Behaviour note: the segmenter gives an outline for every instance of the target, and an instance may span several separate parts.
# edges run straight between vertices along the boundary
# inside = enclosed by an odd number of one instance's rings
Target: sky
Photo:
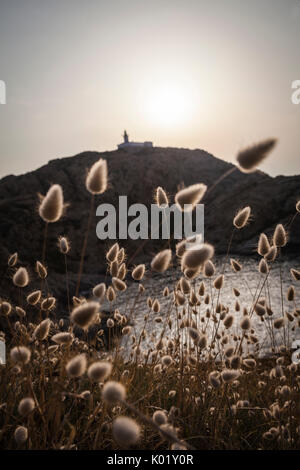
[[[123,129],[127,129],[130,140],[139,141],[152,140],[155,146],[168,147],[201,148],[220,158],[233,162],[239,149],[266,138],[275,137],[279,139],[278,146],[260,168],[273,176],[300,174],[300,105],[292,102],[292,82],[300,79],[300,0],[71,0],[0,0],[0,78],[6,87],[6,104],[0,104],[0,176],[25,173],[46,164],[49,160],[73,155],[85,150],[112,151],[122,140]]]

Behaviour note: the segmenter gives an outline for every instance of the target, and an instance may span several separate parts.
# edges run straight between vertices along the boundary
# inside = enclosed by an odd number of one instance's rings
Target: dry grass
[[[125,251],[116,243],[105,256],[113,284],[95,286],[90,299],[74,297],[64,320],[56,318],[61,314],[48,290],[46,269],[39,261],[36,275],[40,280],[40,291],[33,290],[26,298],[22,291],[29,281],[26,270],[19,266],[17,253],[9,257],[8,266],[19,300],[16,305],[2,295],[0,313],[6,325],[5,331],[8,353],[7,364],[0,369],[0,444],[4,449],[118,449],[122,448],[155,449],[296,449],[300,447],[300,375],[298,366],[292,362],[290,348],[300,322],[294,286],[300,278],[298,269],[291,270],[291,286],[286,293],[280,284],[282,302],[276,309],[280,316],[274,315],[269,296],[263,297],[268,288],[268,277],[275,259],[280,260],[280,250],[287,242],[286,229],[279,224],[271,241],[262,234],[258,248],[261,258],[257,274],[257,288],[251,304],[243,305],[243,295],[232,285],[236,300],[234,313],[222,301],[222,287],[226,280],[225,267],[230,265],[235,272],[242,272],[242,267],[237,260],[230,259],[230,240],[225,262],[217,272],[213,263],[214,247],[198,245],[193,255],[186,252],[184,242],[177,247],[177,257],[166,249],[152,261],[151,268],[160,273],[168,269],[171,261],[182,270],[182,277],[170,290],[163,286],[161,295],[168,301],[162,305],[158,299],[151,298],[143,281],[145,265],[130,269],[136,284],[136,298],[143,298],[148,310],[142,330],[137,333],[132,325],[133,307],[124,302],[118,311],[114,304],[126,289],[129,277]],[[255,317],[264,323],[271,345],[269,358],[260,358],[260,340],[253,326]],[[233,230],[247,230],[251,210],[248,206],[235,217]],[[65,258],[68,303],[70,305],[67,267],[68,243],[60,240],[59,247]],[[104,299],[110,302],[111,315],[108,320],[101,315],[101,305]],[[100,171],[99,182],[94,174],[93,187],[100,188],[107,185]],[[151,336],[149,324],[161,326],[158,340]],[[283,307],[284,295],[291,306],[287,313]],[[52,213],[61,214],[62,195],[59,210],[51,206]],[[103,346],[105,334],[110,350]],[[83,266],[81,261],[79,269],[79,283]],[[47,250],[45,236],[43,254]],[[91,327],[95,334],[88,333]]]

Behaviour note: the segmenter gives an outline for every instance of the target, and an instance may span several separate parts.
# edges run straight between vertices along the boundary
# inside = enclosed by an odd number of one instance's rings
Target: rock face
[[[51,184],[58,183],[62,185],[66,202],[69,203],[65,215],[59,222],[49,225],[47,244],[47,264],[55,280],[52,289],[57,290],[64,282],[64,260],[57,248],[57,239],[59,235],[65,235],[70,239],[72,248],[67,260],[72,283],[78,270],[81,248],[89,214],[90,196],[85,187],[85,179],[88,168],[101,157],[107,159],[110,183],[109,188],[103,195],[96,197],[95,207],[101,203],[110,203],[118,208],[118,195],[128,195],[128,204],[141,203],[148,205],[152,203],[155,188],[160,185],[167,191],[173,204],[173,197],[179,187],[201,182],[211,186],[226,172],[233,168],[232,165],[214,157],[203,150],[191,150],[175,148],[144,148],[134,152],[122,150],[102,153],[94,152],[85,152],[73,157],[54,160],[34,172],[19,176],[7,176],[0,181],[0,210],[1,216],[0,239],[0,253],[1,269],[5,268],[8,255],[16,251],[19,253],[20,262],[30,268],[33,276],[33,266],[36,259],[41,261],[44,225],[37,212],[38,200],[38,193],[45,194]],[[280,177],[273,178],[261,172],[246,175],[236,170],[218,184],[205,198],[205,239],[215,245],[217,255],[226,252],[228,243],[232,230],[232,219],[239,208],[250,205],[252,209],[252,222],[244,229],[236,232],[233,238],[231,253],[250,254],[254,251],[260,231],[270,235],[278,222],[287,225],[295,213],[295,204],[300,195],[300,176]],[[99,280],[105,276],[106,269],[103,255],[112,242],[101,241],[96,237],[95,228],[99,219],[94,214],[87,248],[84,269],[83,286],[90,287],[90,277],[99,276]],[[147,260],[156,250],[165,246],[165,241],[143,243],[141,240],[123,240],[120,245],[126,248],[129,260],[139,248],[138,257],[134,258],[134,263],[141,259]],[[299,253],[300,241],[300,215],[293,222],[289,235],[289,244],[285,251],[291,253]]]

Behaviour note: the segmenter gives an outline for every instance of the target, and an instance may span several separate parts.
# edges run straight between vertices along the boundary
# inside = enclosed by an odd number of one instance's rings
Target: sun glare
[[[145,106],[145,110],[151,122],[168,127],[175,126],[183,123],[188,119],[191,109],[191,103],[188,99],[186,90],[177,88],[174,86],[167,86],[152,92],[148,97]]]

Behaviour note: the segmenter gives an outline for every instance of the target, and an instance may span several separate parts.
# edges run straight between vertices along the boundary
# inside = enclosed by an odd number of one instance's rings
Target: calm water
[[[152,333],[158,338],[164,323],[155,323],[154,318],[160,315],[164,321],[172,305],[171,296],[165,298],[162,294],[164,287],[168,286],[171,292],[176,281],[181,277],[180,269],[173,269],[162,275],[147,276],[143,283],[146,288],[145,293],[138,295],[138,283],[129,283],[126,291],[118,295],[115,306],[123,314],[130,314],[135,333],[138,337],[144,325],[144,315],[149,311],[146,300],[148,296],[159,299],[161,306],[161,310],[159,314],[150,313],[150,318],[146,328],[148,335]],[[242,316],[242,310],[243,306],[251,307],[254,296],[258,294],[264,278],[257,270],[257,260],[249,258],[235,257],[243,266],[241,273],[234,273],[228,264],[225,273],[225,282],[221,292],[219,301],[230,308],[230,313],[234,314],[235,318],[234,328],[240,333],[239,323]],[[296,293],[296,307],[300,307],[298,300],[300,292],[296,282],[291,279],[290,268],[300,269],[300,258],[292,260],[286,260],[280,263],[275,263],[272,268],[261,294],[260,298],[270,299],[270,305],[274,313],[273,318],[282,317],[282,310],[280,280],[280,264],[282,269],[284,311],[293,312],[295,304],[286,300],[286,292],[289,286],[293,283]],[[270,336],[266,331],[271,319],[266,315],[266,321],[262,322],[255,313],[252,318],[252,323],[259,340],[261,353],[266,355],[270,347]],[[241,311],[236,313],[235,308],[236,297],[232,294],[232,287],[237,288],[240,292],[238,299],[241,305]],[[288,326],[296,326],[295,332],[290,333],[290,338],[300,339],[300,329],[295,321]],[[224,258],[219,257],[216,262],[217,273],[220,273]],[[282,330],[278,330],[276,339],[277,345],[282,344]],[[202,303],[200,307],[200,315],[205,313],[207,307],[204,303],[202,297]],[[203,279],[206,286],[206,293],[210,293],[210,284],[208,279]],[[196,291],[202,279],[201,275],[196,281]],[[171,318],[175,319],[175,307],[171,312]],[[214,304],[217,304],[217,294],[213,294]],[[127,340],[123,339],[123,346],[128,349]],[[104,303],[103,308],[109,310],[109,305]],[[212,333],[209,329],[208,336]]]

